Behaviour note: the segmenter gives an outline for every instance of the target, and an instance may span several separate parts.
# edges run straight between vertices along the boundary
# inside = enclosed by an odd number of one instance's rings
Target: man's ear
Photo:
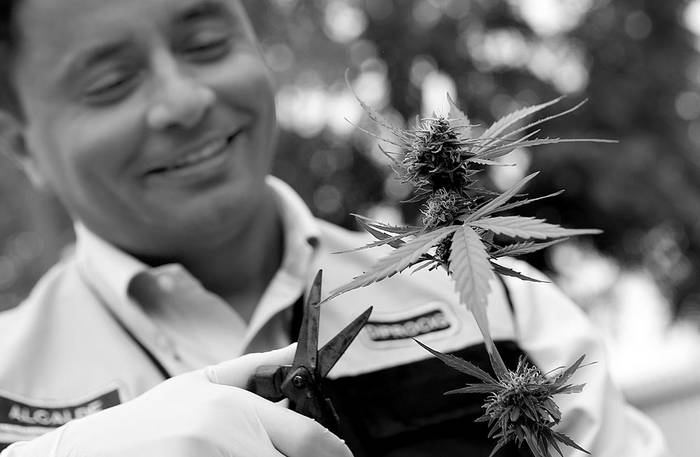
[[[46,188],[46,183],[40,171],[35,158],[28,149],[24,134],[23,124],[14,115],[0,110],[0,149],[2,153],[23,170],[31,182],[36,188],[41,189]]]

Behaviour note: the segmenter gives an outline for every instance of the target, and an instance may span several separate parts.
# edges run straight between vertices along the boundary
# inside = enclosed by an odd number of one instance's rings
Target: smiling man
[[[235,449],[235,455],[348,455],[347,447],[317,424],[236,388],[222,389],[214,380],[242,388],[257,364],[291,362],[291,352],[234,360],[230,366],[176,378],[135,401],[129,401],[167,378],[260,349],[278,348],[289,341],[273,323],[245,343],[247,324],[283,259],[283,232],[274,189],[265,183],[275,143],[274,101],[270,75],[258,51],[258,45],[242,7],[235,1],[169,0],[17,0],[2,3],[3,136],[36,186],[57,193],[75,220],[78,237],[77,254],[48,273],[25,304],[1,317],[3,363],[0,368],[0,442],[5,444],[42,435],[42,439],[12,447],[20,455],[59,455],[71,451],[147,455],[206,455]],[[122,403],[120,407],[49,433],[55,426]],[[164,424],[165,433],[154,432],[152,423]]]
[[[237,0],[5,0],[0,6],[1,135],[36,187],[57,193],[76,222],[76,251],[49,271],[22,306],[0,315],[0,446],[9,446],[1,456],[291,456],[349,456],[350,450],[340,439],[312,421],[244,390],[257,365],[290,363],[294,347],[258,354],[288,345],[294,338],[301,296],[319,266],[326,270],[324,290],[340,285],[368,267],[375,253],[362,252],[340,257],[329,253],[359,246],[366,239],[313,218],[298,196],[285,184],[268,175],[276,138],[273,84],[245,12]],[[472,420],[479,415],[479,398],[458,402],[445,399],[440,393],[464,382],[460,375],[440,365],[411,340],[417,336],[437,349],[487,363],[482,338],[471,317],[461,305],[447,278],[438,272],[422,272],[409,278],[396,276],[373,287],[354,291],[323,305],[321,339],[326,341],[369,304],[376,305],[372,320],[331,373],[331,389],[355,455],[488,455],[493,444]],[[606,374],[604,349],[583,315],[552,286],[506,280],[494,283],[489,309],[492,331],[506,359],[512,363],[525,354],[545,372],[570,364],[582,353],[599,362],[574,381],[587,383],[586,393],[561,401],[563,417],[560,429],[597,456],[664,456],[664,442],[652,424],[626,405]],[[526,452],[512,447],[497,455],[516,456]]]
[[[152,264],[180,262],[212,291],[238,303],[243,299],[248,314],[277,267],[281,253],[281,232],[271,191],[264,180],[271,163],[275,137],[274,104],[270,75],[259,54],[257,42],[239,5],[222,2],[150,1],[97,2],[96,1],[22,2],[16,17],[22,43],[13,65],[14,86],[25,117],[22,160],[37,184],[47,185],[58,194],[72,215],[101,238]],[[249,261],[221,268],[216,259],[243,256]],[[254,292],[247,291],[251,282],[258,287]],[[244,288],[246,297],[237,296]]]

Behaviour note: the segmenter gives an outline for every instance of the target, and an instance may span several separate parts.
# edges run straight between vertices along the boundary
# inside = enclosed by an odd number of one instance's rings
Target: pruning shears
[[[315,420],[334,432],[339,430],[339,418],[330,399],[324,394],[323,387],[324,379],[353,341],[366,323],[372,311],[372,306],[363,312],[320,349],[318,349],[318,341],[322,272],[320,269],[313,282],[304,306],[296,353],[292,365],[272,366],[260,366],[249,382],[248,390],[272,401],[279,401],[285,398],[289,399],[291,409]]]

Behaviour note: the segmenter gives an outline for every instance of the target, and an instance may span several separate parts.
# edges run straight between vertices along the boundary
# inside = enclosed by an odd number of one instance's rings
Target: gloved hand
[[[73,421],[32,441],[13,444],[2,453],[0,457],[207,457],[211,456],[242,457],[352,457],[351,452],[339,438],[313,420],[264,399],[243,389],[249,378],[260,365],[291,364],[295,349],[294,345],[267,353],[251,354],[204,369],[178,376],[164,382],[131,401],[84,418]]]

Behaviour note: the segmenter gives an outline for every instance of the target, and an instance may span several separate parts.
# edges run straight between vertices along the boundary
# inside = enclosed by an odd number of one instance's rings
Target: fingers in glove
[[[288,457],[306,457],[310,456],[323,457],[352,457],[352,453],[342,440],[320,424],[311,419],[269,402],[259,402],[256,409],[260,420],[275,448]]]
[[[205,373],[208,379],[214,383],[236,387],[245,388],[248,383],[249,378],[253,375],[259,366],[268,365],[291,365],[293,360],[297,345],[294,343],[286,347],[272,351],[261,353],[253,353],[215,365],[206,368]]]

